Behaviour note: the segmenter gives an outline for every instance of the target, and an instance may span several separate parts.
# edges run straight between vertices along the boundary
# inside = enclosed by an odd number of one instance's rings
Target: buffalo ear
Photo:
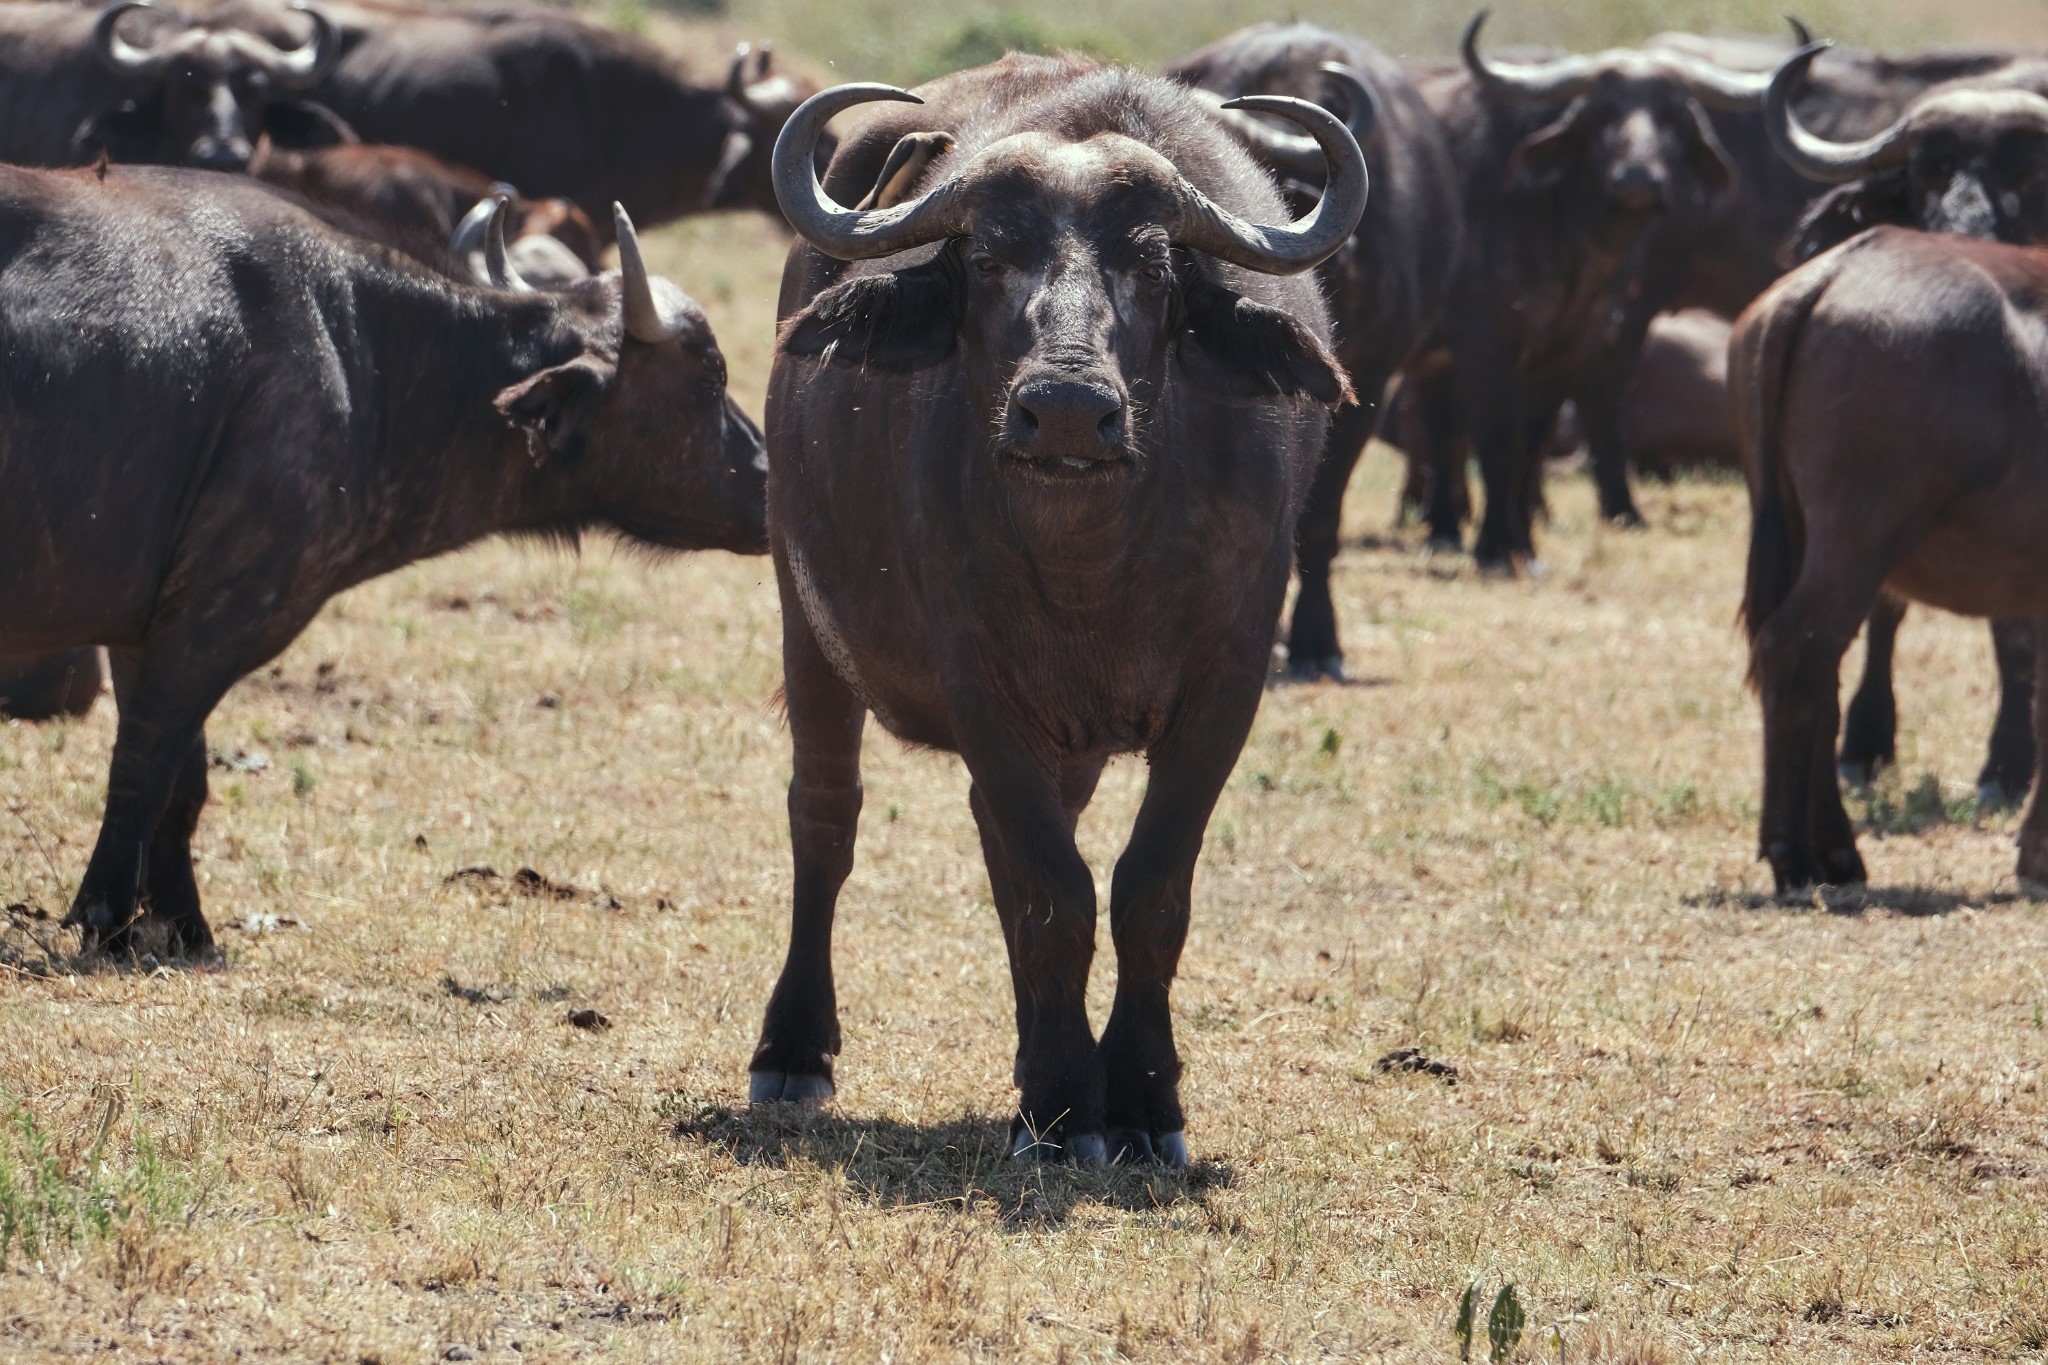
[[[306,150],[361,142],[351,125],[326,106],[312,101],[279,101],[268,106],[264,113],[261,131],[269,136],[277,147],[292,150]]]
[[[588,420],[610,385],[611,373],[587,358],[581,358],[537,373],[499,392],[494,404],[510,425],[524,430],[529,453],[537,466],[552,457],[568,460],[575,458],[587,433]]]
[[[958,327],[958,302],[952,276],[942,257],[898,272],[857,277],[822,292],[783,325],[777,347],[783,354],[822,357],[830,364],[902,373],[939,364],[954,352]]]
[[[1212,284],[1191,281],[1183,296],[1180,357],[1198,386],[1205,391],[1246,398],[1305,395],[1331,406],[1357,402],[1348,378],[1321,339],[1290,315]]]
[[[1511,152],[1506,175],[1506,187],[1509,192],[1524,193],[1553,189],[1565,180],[1586,150],[1586,99],[1582,96],[1574,99],[1554,121],[1524,138]]]

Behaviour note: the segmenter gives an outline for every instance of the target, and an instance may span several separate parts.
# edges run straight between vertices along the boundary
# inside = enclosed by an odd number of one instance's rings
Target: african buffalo
[[[765,460],[759,433],[725,393],[723,360],[701,311],[673,283],[648,276],[625,218],[619,220],[622,269],[560,292],[534,293],[504,267],[502,221],[491,237],[492,274],[504,288],[477,288],[326,225],[294,201],[249,179],[182,170],[34,171],[0,167],[0,488],[0,583],[0,654],[109,644],[119,718],[104,823],[67,919],[100,945],[127,945],[139,898],[178,950],[200,953],[211,943],[189,862],[189,842],[207,793],[203,723],[231,684],[285,648],[335,592],[403,565],[502,531],[569,537],[595,524],[662,547],[762,551]]]
[[[656,45],[555,8],[528,4],[378,4],[337,5],[344,51],[318,93],[368,141],[417,147],[517,186],[526,194],[571,199],[604,228],[614,199],[645,225],[713,209],[750,208],[776,212],[769,171],[771,147],[786,118],[814,87],[773,69],[767,48],[737,51],[721,84],[699,84]],[[268,0],[225,0],[212,11],[283,36],[304,27]]]
[[[1878,222],[2032,245],[2048,234],[2048,98],[2009,82],[2048,79],[2039,64],[2011,63],[1992,73],[1950,80],[1912,101],[1887,128],[1853,142],[1838,141],[1805,127],[1797,111],[1798,98],[1811,84],[1811,67],[1829,45],[1815,43],[1794,54],[1775,72],[1766,97],[1764,127],[1775,148],[1797,173],[1830,189],[1804,214],[1787,255],[1804,262]],[[2032,706],[2034,636],[2027,620],[1997,620],[1990,623],[2001,680],[2001,699],[1979,784],[1980,799],[1988,805],[2016,804],[2025,797],[2035,764]],[[1862,785],[1895,760],[1896,711],[1891,672],[1893,644],[1907,604],[1889,595],[1881,598],[1867,625],[1864,675],[1845,713],[1839,768],[1844,781]]]
[[[1284,94],[1318,101],[1344,115],[1372,167],[1374,193],[1354,237],[1319,270],[1334,313],[1339,355],[1361,400],[1338,411],[1297,531],[1297,559],[1300,587],[1286,636],[1290,674],[1298,679],[1343,678],[1342,651],[1328,576],[1338,548],[1343,496],[1358,459],[1377,423],[1387,382],[1435,325],[1459,247],[1462,220],[1454,169],[1441,127],[1396,63],[1363,41],[1303,23],[1268,24],[1243,29],[1171,65],[1165,75],[1225,96]],[[1262,164],[1319,189],[1323,155],[1314,141],[1236,113],[1233,125]]]
[[[1534,556],[1528,509],[1538,469],[1534,454],[1583,369],[1610,345],[1657,237],[1675,222],[1710,216],[1736,189],[1737,173],[1709,123],[1709,110],[1756,109],[1764,96],[1765,74],[1730,71],[1682,52],[1619,51],[1515,65],[1489,61],[1478,50],[1484,11],[1469,24],[1462,46],[1463,71],[1418,71],[1418,85],[1444,122],[1459,169],[1465,214],[1464,248],[1443,317],[1441,354],[1423,360],[1424,411],[1462,419],[1481,467],[1487,495],[1476,551],[1482,565],[1503,570]],[[1463,472],[1449,464],[1450,442],[1438,421],[1431,424],[1440,495],[1430,509],[1432,539],[1455,543],[1460,532],[1448,488]]]
[[[2048,609],[2048,455],[2038,438],[2048,393],[2048,255],[2036,249],[1880,225],[1787,275],[1743,315],[1731,348],[1731,381],[1751,489],[1752,535],[1742,613],[1751,643],[1751,675],[1764,715],[1764,789],[1759,844],[1780,889],[1862,881],[1866,873],[1838,792],[1833,756],[1840,658],[1883,591],[1973,616],[2043,618]],[[2048,804],[2039,780],[2020,835],[2019,874],[2048,883]],[[2037,677],[2035,726],[2048,723],[2047,690]]]
[[[323,145],[348,135],[331,111],[303,97],[340,52],[332,24],[311,7],[293,11],[308,28],[303,42],[287,48],[233,26],[194,22],[177,10],[145,0],[119,0],[97,12],[62,3],[0,4],[0,160],[26,166],[80,166],[102,155],[127,163],[180,164],[235,171],[246,166],[259,136],[267,134],[281,146]]]
[[[845,86],[815,97],[794,115],[778,146],[774,173],[784,213],[800,235],[785,273],[782,326],[768,401],[770,538],[783,605],[785,692],[795,755],[789,806],[795,873],[791,945],[750,1068],[755,1102],[828,1098],[840,1040],[830,954],[833,907],[851,864],[861,795],[859,752],[866,713],[906,741],[960,753],[1011,964],[1018,1018],[1016,1154],[1187,1161],[1168,993],[1189,924],[1191,881],[1206,822],[1256,713],[1290,568],[1293,531],[1335,408],[1354,396],[1331,351],[1326,305],[1306,273],[1344,246],[1366,205],[1366,162],[1342,121],[1318,106],[1287,98],[1247,98],[1232,106],[1291,118],[1319,141],[1330,167],[1317,207],[1293,224],[1271,181],[1185,86],[1069,57],[1013,57],[905,92],[886,86]],[[1118,967],[1115,1004],[1098,1045],[1083,1005],[1097,922],[1094,883],[1072,835],[1108,758],[1142,751],[1152,778],[1109,896]],[[903,140],[947,132],[953,149],[929,160],[922,193],[889,209],[853,210]],[[818,184],[812,148],[828,117],[872,100],[898,105],[866,119]]]

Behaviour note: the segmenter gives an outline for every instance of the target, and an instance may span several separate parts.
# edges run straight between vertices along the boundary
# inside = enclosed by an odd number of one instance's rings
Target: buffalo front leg
[[[2019,834],[2018,877],[2036,888],[2048,887],[2048,781],[2037,769],[2033,786],[2033,794]],[[2048,648],[2041,647],[2041,641],[2048,638],[2048,617],[2036,617],[2031,624],[2035,638],[2033,690],[2032,698],[2036,756],[2048,755]]]
[[[1335,417],[1297,529],[1297,560],[1300,585],[1288,633],[1288,673],[1293,680],[1307,682],[1326,676],[1339,682],[1344,679],[1343,658],[1330,583],[1331,568],[1339,549],[1344,494],[1361,453],[1374,428],[1377,406],[1345,406]],[[1365,376],[1362,393],[1377,394]]]
[[[1100,1045],[1108,1096],[1107,1122],[1111,1158],[1117,1160],[1156,1160],[1177,1169],[1189,1161],[1178,1085],[1182,1067],[1174,1041],[1169,995],[1190,923],[1192,879],[1208,821],[1250,729],[1259,701],[1258,677],[1224,675],[1183,707],[1149,757],[1150,776],[1130,841],[1115,868],[1109,907],[1117,965],[1117,990]]]
[[[1019,1029],[1014,1078],[1020,1092],[1019,1111],[1012,1125],[1012,1155],[1040,1159],[1070,1158],[1081,1165],[1100,1165],[1105,1159],[1103,1070],[1085,1007],[1085,991],[1093,954],[1096,908],[1092,875],[1075,846],[1069,804],[1095,784],[1089,766],[1036,761],[1019,746],[992,735],[983,721],[961,746],[974,780],[970,796],[1010,962]]]
[[[218,656],[203,660],[189,652],[153,645],[139,652],[119,651],[114,658],[119,717],[103,821],[92,856],[64,923],[82,928],[86,947],[122,948],[139,905],[146,871],[153,913],[169,924],[174,944],[185,951],[204,952],[211,946],[190,864],[190,839],[206,797],[203,723],[241,669],[223,670]]]
[[[790,941],[785,963],[767,1007],[760,1039],[750,1064],[749,1102],[823,1103],[834,1094],[834,1060],[841,1047],[831,955],[831,937],[837,898],[852,867],[862,795],[860,752],[866,709],[830,668],[792,591],[783,592],[785,695],[793,746],[793,774],[787,794],[794,873]]]
[[[1838,767],[1840,781],[1858,787],[1869,785],[1879,773],[1896,763],[1896,707],[1893,680],[1894,651],[1897,633],[1908,606],[1905,600],[1887,592],[1879,595],[1865,626],[1865,656],[1861,680],[1846,710]]]
[[[2000,705],[1979,782],[1979,801],[1985,806],[1999,808],[2014,806],[2025,800],[2036,764],[2036,725],[2034,715],[2037,626],[2026,618],[1993,620],[1990,626],[2000,677]]]

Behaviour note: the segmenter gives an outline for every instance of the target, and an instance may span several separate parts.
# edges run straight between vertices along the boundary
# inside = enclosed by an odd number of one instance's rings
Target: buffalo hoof
[[[2028,784],[2015,785],[2000,779],[1991,779],[1982,783],[1978,789],[1977,798],[1980,809],[1987,811],[2002,811],[2016,809],[2024,803],[2028,792]]]
[[[1881,758],[1859,759],[1844,758],[1838,764],[1838,777],[1843,787],[1860,791],[1869,787],[1884,768],[1885,762]]]
[[[1346,681],[1342,655],[1335,654],[1321,658],[1307,658],[1297,659],[1290,657],[1285,676],[1288,682],[1306,684],[1315,683],[1325,679],[1341,684]]]
[[[1089,1168],[1106,1166],[1109,1161],[1108,1145],[1100,1134],[1083,1134],[1071,1136],[1034,1133],[1019,1124],[1012,1143],[1012,1159],[1049,1163],[1067,1160],[1078,1167]]]
[[[1431,556],[1444,555],[1462,555],[1464,548],[1460,537],[1436,534],[1432,534],[1426,542],[1424,547],[1425,553]]]
[[[1112,1163],[1123,1165],[1157,1165],[1170,1170],[1183,1170],[1189,1165],[1189,1158],[1184,1133],[1178,1131],[1162,1135],[1155,1140],[1151,1134],[1135,1129],[1115,1129],[1110,1132],[1107,1145]]]
[[[1631,531],[1647,530],[1648,523],[1635,507],[1629,506],[1616,511],[1603,513],[1604,520],[1612,528]]]
[[[830,1101],[836,1092],[831,1078],[816,1075],[773,1071],[750,1072],[749,1103],[755,1106],[778,1103],[789,1103],[817,1109]]]
[[[76,927],[82,929],[82,946],[87,951],[98,949],[115,941],[127,927],[133,915],[118,914],[103,901],[96,899],[89,902],[82,900],[75,901],[59,927]]]

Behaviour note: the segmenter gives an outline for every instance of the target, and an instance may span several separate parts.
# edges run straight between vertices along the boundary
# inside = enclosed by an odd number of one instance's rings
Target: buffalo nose
[[[1101,457],[1117,450],[1122,446],[1124,405],[1120,395],[1104,384],[1070,379],[1037,379],[1017,388],[1011,400],[1014,433],[1029,450],[1059,456]]]
[[[1608,189],[1611,200],[1625,209],[1639,211],[1657,207],[1662,201],[1662,186],[1658,178],[1649,168],[1640,166],[1627,166],[1616,171],[1610,176]]]

